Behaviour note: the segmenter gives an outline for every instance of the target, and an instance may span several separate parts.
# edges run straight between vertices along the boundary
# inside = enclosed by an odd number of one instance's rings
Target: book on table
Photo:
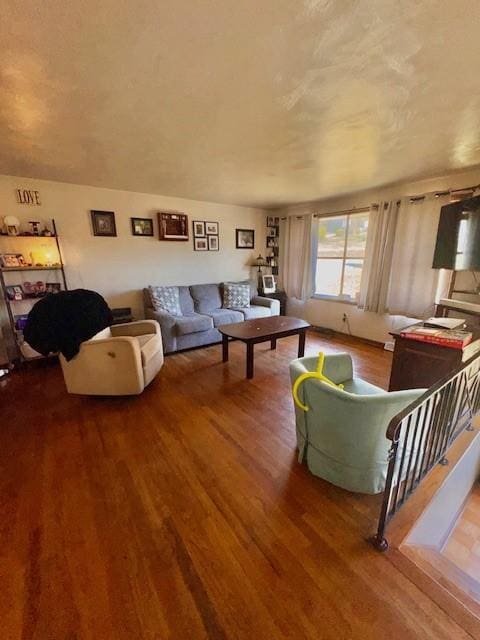
[[[400,333],[402,337],[419,341],[426,342],[456,349],[462,349],[471,342],[473,334],[469,331],[457,330],[449,330],[430,328],[422,326],[413,326],[406,329]]]

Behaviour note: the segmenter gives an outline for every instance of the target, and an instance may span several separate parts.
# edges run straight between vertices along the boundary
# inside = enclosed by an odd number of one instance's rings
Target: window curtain
[[[378,207],[372,207],[369,214],[368,233],[365,253],[366,257],[363,269],[360,290],[359,307],[367,311],[383,314],[387,312],[387,302],[394,247],[395,237],[400,207],[400,201],[391,201],[389,202],[380,202]]]
[[[318,239],[318,220],[312,213],[302,216],[290,216],[281,221],[280,232],[280,279],[287,296],[293,298],[304,301],[313,295],[315,288],[316,259]]]
[[[435,299],[439,280],[439,270],[432,269],[433,258],[440,212],[440,208],[449,200],[445,197],[435,197],[431,194],[420,200],[403,199],[400,207],[393,251],[387,307],[390,314],[418,318],[423,318],[432,314],[434,310]]]

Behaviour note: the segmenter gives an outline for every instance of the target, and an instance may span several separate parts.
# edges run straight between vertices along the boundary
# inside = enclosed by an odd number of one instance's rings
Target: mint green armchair
[[[344,385],[343,391],[317,379],[308,379],[301,384],[298,395],[302,403],[310,407],[307,413],[295,405],[297,444],[299,452],[299,462],[306,460],[309,469],[313,474],[349,491],[372,494],[379,493],[384,489],[388,463],[388,451],[391,444],[385,435],[391,418],[424,393],[425,389],[406,390],[389,393],[353,375],[352,359],[347,353],[325,355],[324,374],[335,383]],[[290,363],[290,374],[292,385],[302,373],[316,370],[318,357],[303,357]]]

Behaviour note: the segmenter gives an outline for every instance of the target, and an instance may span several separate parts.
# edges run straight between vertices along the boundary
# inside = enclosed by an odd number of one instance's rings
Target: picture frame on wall
[[[254,249],[255,243],[255,231],[252,229],[236,229],[236,249]]]
[[[147,236],[152,237],[154,234],[153,219],[149,218],[141,218],[131,217],[131,225],[132,235],[137,236]]]
[[[194,250],[197,251],[207,251],[209,250],[208,241],[207,237],[195,237],[194,240]]]
[[[115,213],[112,211],[91,210],[91,215],[92,227],[94,236],[112,237],[116,237],[117,235],[115,219]]]
[[[203,221],[193,221],[193,233],[194,237],[205,237],[205,222]]]
[[[188,222],[188,217],[186,214],[174,212],[158,212],[159,236],[159,241],[188,241],[189,237]]]
[[[208,250],[211,251],[219,251],[219,236],[217,235],[209,235],[207,236],[208,240]]]
[[[217,222],[210,222],[206,221],[205,224],[205,231],[207,235],[217,235],[218,237],[219,231],[219,223]]]

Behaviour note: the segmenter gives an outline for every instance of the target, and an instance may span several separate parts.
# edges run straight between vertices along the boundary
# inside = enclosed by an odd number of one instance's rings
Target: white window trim
[[[346,217],[345,238],[344,248],[342,256],[316,256],[316,265],[318,265],[318,260],[325,260],[332,259],[337,260],[342,259],[342,267],[340,285],[340,290],[343,290],[345,267],[346,260],[353,259],[361,260],[365,263],[366,256],[359,257],[357,256],[347,256],[348,234],[351,216],[369,213],[369,211],[357,211],[353,210],[348,212],[337,214],[339,213],[326,214],[319,217],[324,219],[334,217]],[[357,305],[358,300],[344,294],[338,296],[319,293],[315,292],[311,297],[313,299],[317,299],[325,301],[336,302],[353,305]]]

